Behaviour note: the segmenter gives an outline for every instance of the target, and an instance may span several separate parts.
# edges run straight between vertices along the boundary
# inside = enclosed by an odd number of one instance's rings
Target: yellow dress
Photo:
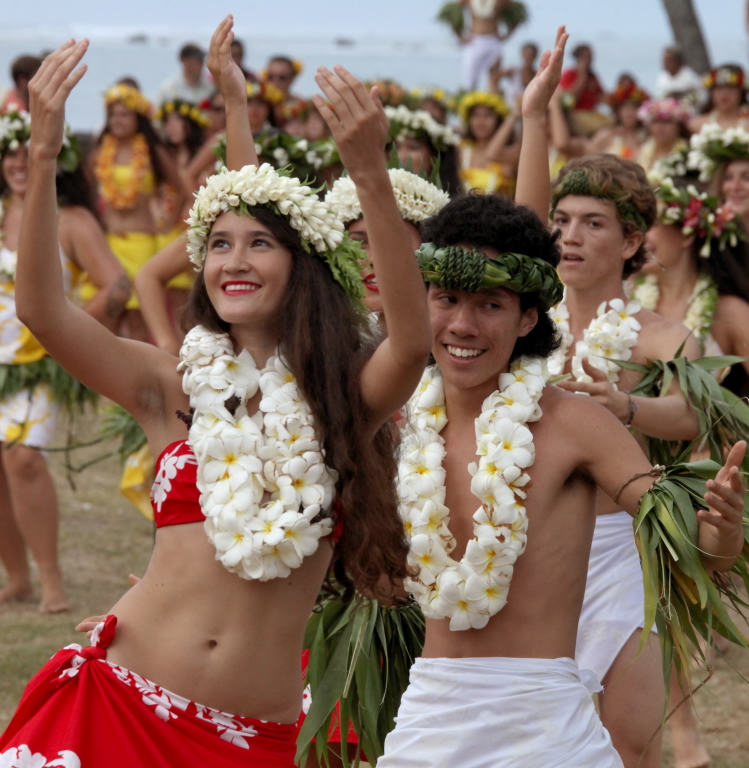
[[[48,447],[54,438],[55,428],[60,407],[52,398],[51,391],[47,384],[40,384],[32,389],[20,390],[0,402],[0,442],[21,444],[41,448]],[[4,273],[0,278],[0,367],[38,363],[47,355],[46,351],[25,325],[17,319],[15,299],[15,281]],[[80,271],[75,264],[65,258],[61,251],[65,291],[69,296],[80,278]],[[0,260],[15,265],[17,255],[4,248],[0,248]]]
[[[473,189],[479,189],[487,193],[498,194],[513,198],[515,190],[515,180],[504,175],[502,165],[497,163],[488,163],[485,168],[472,167],[473,141],[463,140],[460,145],[461,167],[459,171],[459,177],[466,191]]]
[[[159,250],[159,236],[153,233],[137,232],[128,232],[124,233],[108,233],[106,237],[111,250],[125,269],[131,281],[138,272]],[[124,189],[132,178],[134,171],[133,167],[129,165],[113,165],[112,170],[112,179],[115,185]],[[80,298],[85,303],[89,301],[98,293],[98,289],[86,275],[80,290]],[[140,192],[147,195],[154,193],[156,188],[156,180],[153,172],[150,168],[145,174],[141,183]],[[133,292],[126,306],[127,309],[139,309],[139,304],[136,294]]]

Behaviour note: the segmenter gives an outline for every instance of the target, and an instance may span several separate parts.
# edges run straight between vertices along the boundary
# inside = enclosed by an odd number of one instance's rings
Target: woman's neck
[[[230,327],[230,334],[234,341],[236,354],[246,349],[252,356],[257,367],[261,369],[265,367],[269,358],[275,354],[278,344],[277,334],[271,332],[266,326],[253,325],[253,326],[235,324]]]
[[[685,250],[679,260],[658,274],[658,281],[660,293],[659,303],[671,304],[686,300],[690,297],[698,278],[698,271],[697,266],[689,250]]]

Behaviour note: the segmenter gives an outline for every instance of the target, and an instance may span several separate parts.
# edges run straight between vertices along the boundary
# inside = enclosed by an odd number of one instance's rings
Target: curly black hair
[[[507,252],[521,253],[533,258],[538,258],[556,267],[561,259],[561,251],[558,244],[559,230],[552,232],[531,209],[498,195],[473,192],[453,199],[435,216],[421,223],[422,241],[433,243],[439,247],[459,245],[480,249],[490,247],[502,253]],[[518,338],[512,353],[511,360],[523,355],[547,357],[561,346],[561,337],[554,322],[541,305],[538,292],[519,294],[521,311],[538,306],[538,323],[528,335]]]

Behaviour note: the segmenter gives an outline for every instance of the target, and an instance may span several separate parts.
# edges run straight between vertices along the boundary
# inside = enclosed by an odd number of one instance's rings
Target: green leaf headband
[[[589,171],[583,168],[574,168],[565,175],[554,191],[551,204],[551,215],[553,216],[559,201],[564,197],[571,195],[585,196],[609,200],[614,203],[621,219],[633,224],[642,232],[647,232],[649,226],[645,219],[632,202],[621,195],[613,192],[604,192],[596,185],[591,182]]]
[[[492,258],[477,250],[467,250],[456,246],[438,247],[431,242],[423,245],[416,253],[424,279],[448,290],[459,290],[474,293],[484,289],[505,288],[519,294],[538,292],[543,307],[547,310],[561,301],[563,294],[563,285],[554,266],[545,261],[522,254],[508,252]]]

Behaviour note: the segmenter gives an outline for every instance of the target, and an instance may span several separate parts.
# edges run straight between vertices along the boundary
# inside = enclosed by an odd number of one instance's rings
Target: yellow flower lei
[[[511,111],[506,102],[499,94],[487,92],[474,91],[468,93],[461,98],[457,109],[459,116],[465,125],[467,123],[471,109],[479,105],[487,106],[493,110],[498,115],[503,118],[508,116]]]
[[[95,175],[99,184],[101,194],[108,205],[117,210],[128,210],[134,207],[138,197],[144,177],[151,167],[151,162],[149,149],[146,139],[142,134],[138,133],[132,138],[132,157],[130,164],[133,168],[133,175],[123,190],[114,181],[114,168],[118,142],[111,134],[105,134],[101,143],[95,165]]]

